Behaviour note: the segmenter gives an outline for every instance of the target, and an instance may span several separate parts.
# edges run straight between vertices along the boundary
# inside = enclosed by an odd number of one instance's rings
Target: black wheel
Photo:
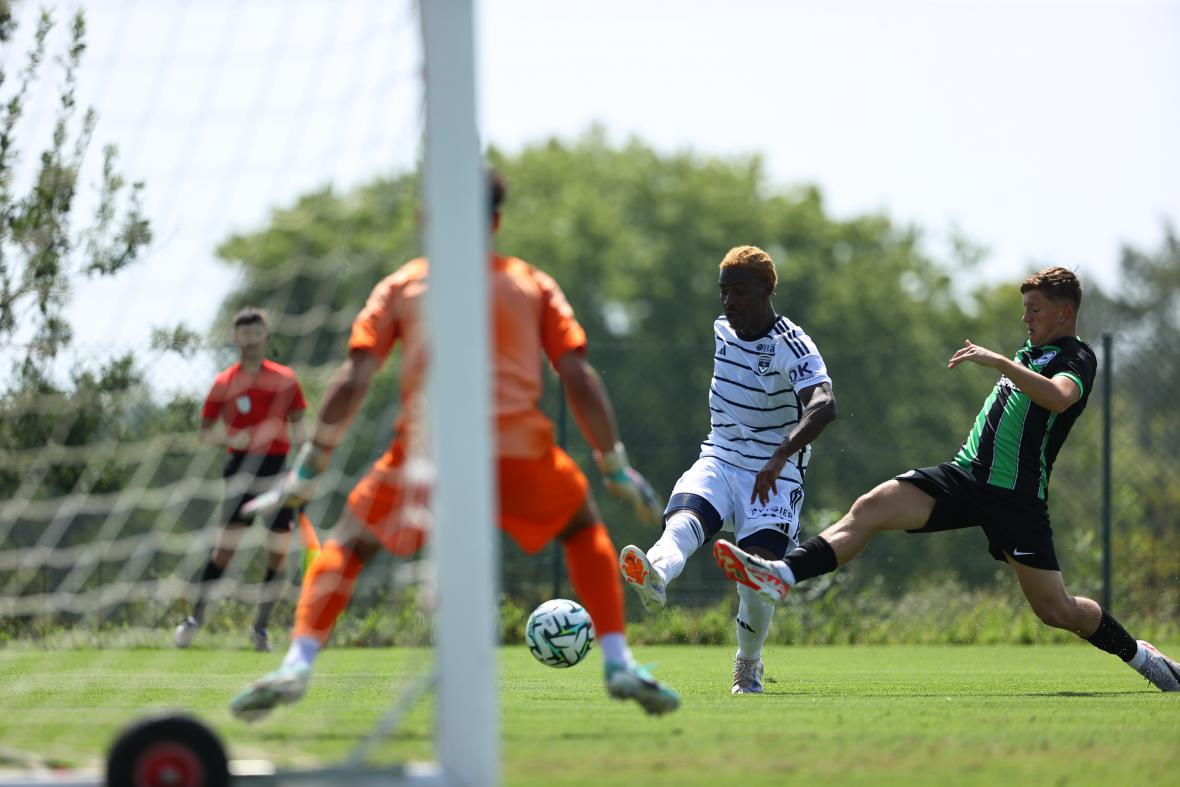
[[[171,715],[142,720],[122,732],[112,745],[107,762],[107,787],[229,787],[228,761],[222,743],[206,726],[187,716]]]

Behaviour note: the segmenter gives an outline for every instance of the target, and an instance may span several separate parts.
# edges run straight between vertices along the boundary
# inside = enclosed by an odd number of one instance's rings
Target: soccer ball
[[[530,616],[525,627],[525,639],[530,651],[537,660],[550,667],[567,668],[578,664],[591,650],[595,636],[590,616],[580,604],[567,599],[555,599],[543,603]]]

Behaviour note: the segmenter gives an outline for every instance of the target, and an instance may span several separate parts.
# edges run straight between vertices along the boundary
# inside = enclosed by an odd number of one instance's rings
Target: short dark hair
[[[235,329],[241,326],[256,324],[261,324],[266,327],[270,326],[265,312],[260,308],[251,306],[243,308],[235,314],[233,321],[233,325]]]
[[[490,217],[493,218],[501,211],[501,207],[506,200],[508,191],[505,179],[497,170],[490,169],[487,174],[489,194]]]
[[[1020,291],[1023,294],[1033,290],[1039,291],[1052,300],[1066,300],[1074,306],[1075,311],[1080,308],[1082,297],[1082,284],[1074,272],[1062,267],[1052,266],[1043,269],[1027,277],[1021,284]]]

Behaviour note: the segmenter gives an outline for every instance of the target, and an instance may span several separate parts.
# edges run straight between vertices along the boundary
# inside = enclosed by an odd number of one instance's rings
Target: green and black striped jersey
[[[1048,378],[1065,375],[1074,380],[1081,390],[1081,397],[1063,413],[1054,413],[1034,403],[1005,376],[1001,376],[979,413],[967,439],[954,459],[955,463],[971,472],[978,481],[1045,499],[1053,463],[1072,426],[1087,404],[1097,369],[1097,361],[1093,349],[1079,338],[1063,337],[1048,345],[1034,346],[1028,341],[1013,357],[1016,362]]]

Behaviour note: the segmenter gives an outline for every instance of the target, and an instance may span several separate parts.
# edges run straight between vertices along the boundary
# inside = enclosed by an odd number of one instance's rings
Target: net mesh
[[[97,110],[94,139],[118,144],[126,176],[144,181],[143,206],[155,239],[137,262],[112,278],[76,277],[66,310],[74,335],[55,355],[39,354],[29,331],[0,334],[0,651],[7,665],[0,707],[31,709],[19,720],[0,721],[0,772],[41,764],[93,765],[115,729],[156,705],[189,708],[203,676],[231,666],[249,650],[252,613],[260,602],[278,600],[270,622],[274,648],[285,648],[306,549],[296,536],[278,585],[264,584],[266,528],[255,522],[220,580],[208,586],[209,611],[192,651],[173,651],[172,630],[192,608],[201,572],[221,532],[226,450],[196,440],[201,404],[217,372],[238,359],[232,340],[232,315],[245,304],[262,307],[272,319],[269,357],[297,370],[312,420],[331,373],[344,357],[349,325],[377,280],[422,250],[416,221],[393,222],[391,217],[416,215],[423,120],[422,40],[417,5],[411,1],[350,3],[347,13],[321,2],[116,3],[85,7],[87,53],[79,73],[77,101]],[[380,557],[355,591],[361,612],[346,615],[334,635],[342,642],[428,645],[430,620],[413,599],[421,568]],[[350,485],[389,444],[397,402],[397,363],[395,358],[377,378],[347,440],[340,446],[306,513],[321,533],[335,521]],[[78,683],[105,685],[134,646],[160,649],[138,695],[78,696]],[[7,74],[20,67],[39,9],[16,7],[17,36],[2,65]],[[52,126],[52,112],[36,99],[17,128],[31,152]],[[37,652],[62,649],[76,653],[75,669],[39,669]],[[58,8],[47,51],[63,44],[57,37],[76,8]],[[405,690],[386,676],[365,675],[392,697]],[[53,92],[51,69],[29,91],[31,97]],[[29,164],[15,168],[18,189],[33,175]],[[410,755],[429,756],[430,732]],[[375,620],[363,612],[379,605],[388,613]],[[349,206],[348,216],[333,214],[327,203]],[[76,209],[89,212],[91,198],[82,193]],[[35,317],[35,304],[17,314],[18,321]],[[406,675],[417,676],[430,668],[419,662]],[[92,150],[81,171],[98,167]],[[220,686],[225,701],[240,686]],[[21,367],[32,357],[37,375]]]

